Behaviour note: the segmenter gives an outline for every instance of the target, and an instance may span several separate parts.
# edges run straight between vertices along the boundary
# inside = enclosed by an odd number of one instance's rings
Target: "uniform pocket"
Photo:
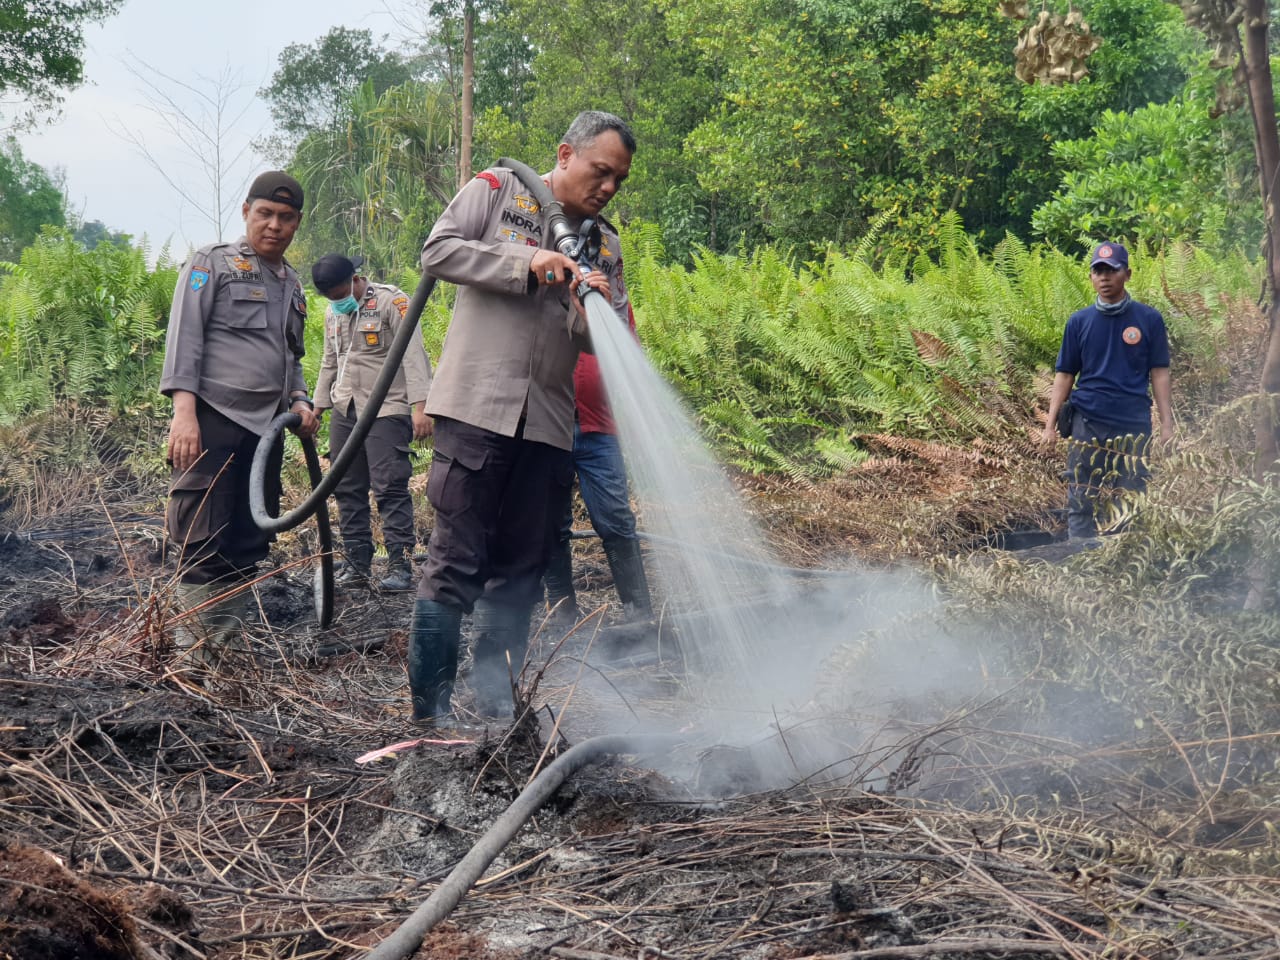
[[[362,319],[357,323],[356,338],[357,343],[367,350],[372,349],[379,349],[385,347],[386,334],[382,318],[372,318],[370,319]]]
[[[265,329],[267,325],[268,294],[265,288],[246,283],[233,282],[227,285],[225,296],[215,299],[215,308],[211,319],[228,327],[239,329]]]
[[[481,471],[487,459],[487,450],[453,442],[453,437],[436,437],[426,490],[428,500],[436,510],[447,513],[470,510],[473,499],[474,475]]]
[[[234,507],[232,485],[223,475],[234,452],[228,449],[206,449],[196,464],[184,472],[175,472],[170,483],[169,498],[166,508],[166,525],[169,539],[180,546],[212,539],[227,523],[229,514]]]

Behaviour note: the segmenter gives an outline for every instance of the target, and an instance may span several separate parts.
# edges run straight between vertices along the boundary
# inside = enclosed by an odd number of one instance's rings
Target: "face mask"
[[[350,314],[355,313],[358,308],[358,302],[351,294],[342,299],[335,301],[331,301],[331,307],[337,312],[343,314]]]

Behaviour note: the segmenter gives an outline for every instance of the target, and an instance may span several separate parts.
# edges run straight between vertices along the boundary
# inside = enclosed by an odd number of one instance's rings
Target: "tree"
[[[1035,231],[1062,249],[1086,247],[1100,237],[1126,237],[1158,248],[1174,240],[1194,240],[1214,250],[1220,246],[1256,246],[1260,236],[1260,204],[1239,189],[1252,178],[1252,154],[1229,148],[1234,138],[1223,136],[1226,118],[1210,117],[1211,100],[1189,96],[1165,104],[1145,106],[1130,113],[1106,111],[1089,138],[1059,141],[1052,146],[1053,157],[1067,167],[1058,192],[1036,210],[1031,221]]]
[[[74,225],[73,239],[87,250],[92,250],[102,243],[106,243],[114,246],[129,247],[132,241],[132,235],[123,232],[111,230],[102,221],[96,220],[81,221]]]
[[[449,93],[454,106],[454,139],[458,146],[456,165],[458,183],[465,183],[483,163],[476,161],[475,118],[496,106],[519,122],[528,99],[531,79],[529,42],[511,17],[508,0],[421,0],[413,7],[421,22],[405,28],[419,35],[425,79]]]
[[[650,220],[662,224],[668,255],[684,260],[696,244],[731,247],[760,219],[746,198],[732,192],[715,192],[702,186],[698,161],[685,152],[685,139],[722,101],[718,78],[723,69],[714,52],[699,42],[701,4],[676,4],[667,0],[623,0],[609,7],[586,0],[568,0],[554,7],[534,0],[508,0],[508,31],[533,39],[536,46],[529,100],[523,114],[503,110],[513,123],[506,127],[492,112],[485,115],[477,139],[480,151],[490,150],[490,139],[499,132],[517,157],[534,164],[546,163],[577,112],[587,108],[611,111],[629,122],[639,143],[626,187],[610,207],[610,217]],[[708,19],[718,12],[708,7]]]
[[[244,163],[253,139],[240,123],[253,101],[242,95],[247,87],[227,65],[217,77],[199,76],[193,81],[180,80],[138,60],[128,68],[145,85],[147,105],[185,152],[185,163],[180,166],[166,159],[133,128],[118,128],[118,136],[130,143],[170,187],[204,219],[216,239],[222,240],[224,227],[237,218],[247,185]]]
[[[363,253],[378,276],[394,275],[401,268],[415,263],[431,222],[457,189],[451,99],[442,85],[412,81],[376,96],[369,82],[359,88],[342,111],[349,119],[341,125],[313,131],[300,143],[289,168],[302,184],[307,196],[307,228],[295,244],[294,259],[298,262],[335,250]]]
[[[60,91],[78,86],[83,78],[83,28],[86,23],[100,22],[120,9],[124,0],[0,0],[0,95],[18,95],[28,100],[34,109],[47,109],[60,101]]]
[[[44,168],[24,158],[17,140],[11,135],[0,148],[0,261],[16,262],[24,249],[32,243],[45,225],[61,227],[66,221],[64,193]]]
[[[1267,401],[1260,405],[1256,424],[1257,461],[1256,476],[1260,482],[1277,483],[1280,454],[1280,346],[1280,212],[1276,202],[1277,178],[1280,174],[1280,131],[1277,127],[1276,108],[1269,45],[1269,9],[1267,0],[1206,0],[1202,3],[1181,0],[1180,4],[1189,23],[1203,31],[1214,49],[1216,65],[1231,67],[1238,91],[1242,86],[1253,122],[1260,192],[1265,215],[1265,260],[1267,271],[1269,333],[1259,385]],[[1251,610],[1273,602],[1274,583],[1264,583],[1256,575],[1246,605]],[[1231,98],[1224,86],[1224,97]]]
[[[364,83],[370,83],[376,96],[413,78],[418,70],[415,63],[378,45],[369,30],[335,27],[313,44],[290,44],[279,55],[279,64],[270,81],[258,94],[267,101],[277,133],[262,146],[282,163],[308,133],[343,122],[343,112],[356,90]]]

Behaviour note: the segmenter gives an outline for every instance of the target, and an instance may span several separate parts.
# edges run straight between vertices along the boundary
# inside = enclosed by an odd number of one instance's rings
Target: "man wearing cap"
[[[413,587],[412,557],[416,543],[412,502],[408,486],[412,471],[409,443],[429,437],[433,426],[423,410],[431,380],[431,366],[416,325],[393,381],[359,452],[335,489],[346,563],[338,581],[353,586],[368,585],[373,551],[369,499],[371,488],[378,507],[388,559],[387,575],[378,583],[382,591],[405,592]],[[339,456],[365,407],[408,309],[408,297],[396,286],[373,283],[358,272],[364,258],[327,254],[312,265],[313,286],[330,301],[325,317],[325,347],[314,395],[317,414],[332,408],[330,435],[331,457]]]
[[[1124,490],[1143,491],[1148,473],[1144,459],[1152,431],[1151,410],[1152,395],[1159,413],[1161,443],[1173,438],[1169,341],[1164,321],[1158,310],[1132,299],[1125,288],[1131,277],[1128,252],[1120,243],[1108,242],[1094,248],[1089,274],[1097,296],[1095,303],[1073,314],[1067,322],[1057,362],[1044,437],[1045,444],[1052,444],[1058,434],[1059,417],[1067,403],[1070,427],[1066,478],[1068,482],[1068,533],[1071,540],[1088,540],[1097,536],[1096,508],[1103,485],[1112,482]]]
[[[201,609],[182,623],[174,639],[193,663],[215,665],[242,622],[249,595],[240,588],[251,579],[274,537],[257,528],[249,508],[249,471],[259,439],[277,414],[288,409],[300,415],[299,436],[312,437],[318,427],[302,371],[306,302],[299,277],[283,256],[302,220],[303,192],[295,178],[274,170],[254,179],[242,208],[246,234],[235,242],[210,244],[197,250],[180,270],[170,313],[160,391],[172,399],[174,410],[166,448],[172,471],[166,516],[167,536],[178,558],[178,597],[184,610]],[[282,445],[277,445],[266,473],[266,500],[269,510],[279,508]]]
[[[461,616],[474,608],[472,685],[480,714],[511,716],[510,676],[521,671],[533,611],[559,518],[551,506],[571,483],[574,412],[573,373],[579,350],[588,346],[580,303],[571,297],[569,280],[578,276],[577,264],[552,248],[546,212],[510,170],[496,167],[481,172],[454,197],[423,246],[423,270],[458,286],[457,300],[425,409],[435,420],[434,451],[426,490],[436,515],[414,611],[409,650],[409,675],[415,719],[448,718],[458,662]],[[558,148],[556,165],[543,179],[575,228],[591,217],[601,226],[601,248],[586,282],[610,301],[621,322],[625,322],[627,297],[619,272],[621,257],[617,233],[600,215],[628,175],[636,142],[626,123],[614,115],[589,110],[575,118]]]

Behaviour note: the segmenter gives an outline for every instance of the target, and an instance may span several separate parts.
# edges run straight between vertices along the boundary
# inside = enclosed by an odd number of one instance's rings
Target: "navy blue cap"
[[[1127,270],[1129,266],[1129,256],[1125,247],[1118,243],[1108,242],[1100,245],[1094,250],[1090,266],[1091,268],[1101,263],[1109,266],[1117,270]]]

